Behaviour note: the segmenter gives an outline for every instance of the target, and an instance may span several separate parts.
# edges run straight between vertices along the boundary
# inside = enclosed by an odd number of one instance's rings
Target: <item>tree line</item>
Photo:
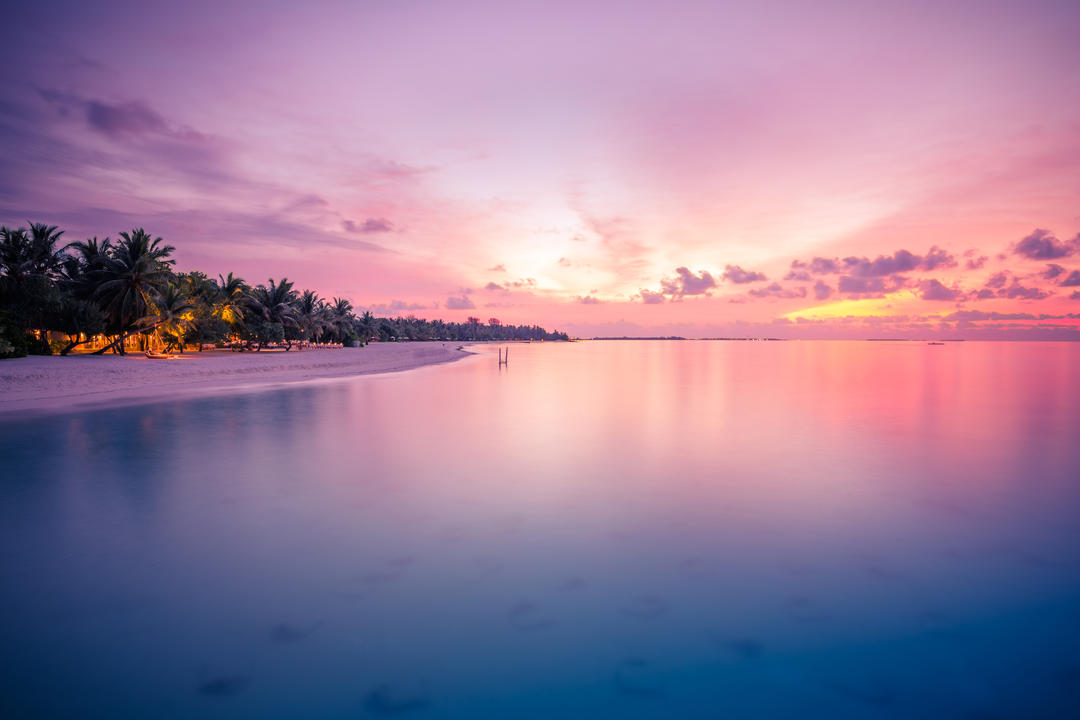
[[[31,223],[28,228],[0,228],[0,357],[57,353],[64,356],[86,343],[100,343],[94,354],[109,352],[124,354],[132,342],[148,350],[151,342],[182,352],[186,347],[231,344],[238,349],[259,350],[277,344],[288,350],[301,343],[363,344],[369,341],[422,340],[472,341],[493,340],[568,340],[566,333],[548,332],[541,327],[505,325],[493,317],[485,324],[473,316],[463,323],[405,317],[378,317],[367,311],[357,314],[347,298],[323,299],[313,290],[298,290],[286,278],[253,286],[231,273],[212,278],[200,271],[176,272],[173,246],[139,228],[119,234],[117,240],[92,238],[62,245],[63,230],[43,223]]]

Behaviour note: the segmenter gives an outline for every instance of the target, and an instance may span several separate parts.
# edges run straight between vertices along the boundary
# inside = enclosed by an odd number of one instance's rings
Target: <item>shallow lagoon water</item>
[[[1080,702],[1080,344],[787,342],[593,342],[512,346],[510,368],[498,368],[492,346],[457,364],[287,389],[0,422],[0,714],[5,717],[306,718],[754,718],[758,717],[915,718],[1068,717]]]

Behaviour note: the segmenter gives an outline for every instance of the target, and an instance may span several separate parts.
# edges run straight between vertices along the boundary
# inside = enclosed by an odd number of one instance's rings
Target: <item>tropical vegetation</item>
[[[446,340],[451,341],[515,340],[568,340],[566,333],[548,332],[541,327],[505,325],[492,317],[486,324],[471,316],[465,323],[420,319],[413,316],[377,317],[369,310],[357,314],[348,298],[321,298],[314,290],[298,290],[286,277],[253,286],[231,273],[212,278],[199,271],[177,272],[173,246],[139,228],[112,238],[95,238],[63,244],[63,230],[43,223],[30,223],[28,228],[0,227],[0,358],[33,354],[65,354],[91,347],[94,353],[126,353],[133,347],[183,352],[188,347],[231,346],[235,349],[258,351],[273,345],[289,350],[309,344],[362,345],[370,341]]]

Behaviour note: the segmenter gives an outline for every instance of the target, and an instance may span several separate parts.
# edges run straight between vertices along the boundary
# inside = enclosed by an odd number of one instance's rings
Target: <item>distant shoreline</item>
[[[34,356],[5,360],[0,364],[0,423],[31,415],[75,412],[112,407],[262,390],[315,381],[403,371],[455,361],[473,355],[457,342],[412,342],[408,343],[375,343],[363,348],[320,349],[285,352],[188,352],[172,360],[152,360],[138,354],[123,356]]]

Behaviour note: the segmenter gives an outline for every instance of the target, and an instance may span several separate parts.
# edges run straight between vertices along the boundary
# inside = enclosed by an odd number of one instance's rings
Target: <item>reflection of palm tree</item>
[[[170,280],[172,260],[167,259],[175,248],[163,244],[162,238],[152,238],[141,228],[129,233],[121,233],[121,240],[110,250],[103,271],[103,282],[96,288],[95,295],[120,337],[94,353],[101,354],[114,347],[118,347],[123,352],[122,341],[144,328],[130,330],[139,320],[148,314],[149,305]]]

